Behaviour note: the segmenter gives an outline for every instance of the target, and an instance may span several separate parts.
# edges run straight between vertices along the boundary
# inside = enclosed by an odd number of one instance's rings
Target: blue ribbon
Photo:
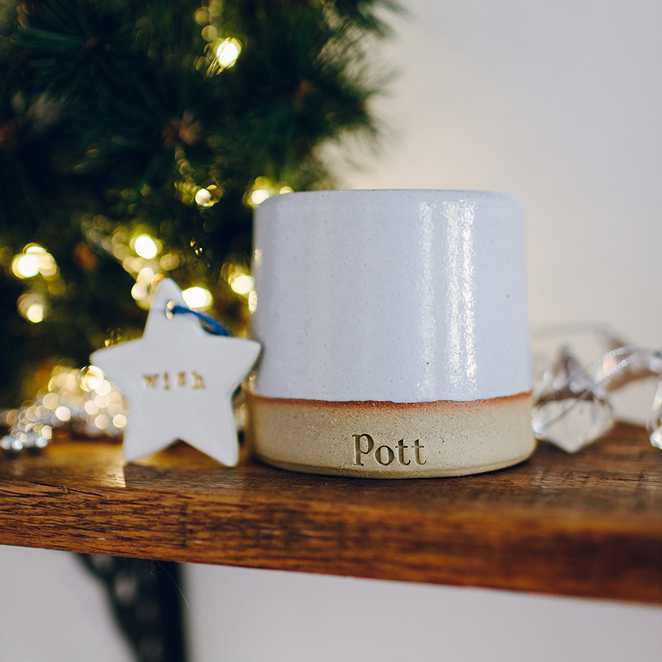
[[[211,334],[221,336],[230,336],[230,332],[216,320],[210,316],[182,305],[178,304],[167,307],[167,312],[173,315],[184,314],[193,315],[201,321],[204,329]]]

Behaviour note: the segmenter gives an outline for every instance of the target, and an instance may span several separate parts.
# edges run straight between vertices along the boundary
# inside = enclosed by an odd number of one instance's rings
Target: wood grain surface
[[[124,465],[120,445],[106,441],[56,440],[42,455],[0,460],[0,543],[6,544],[172,560],[445,584],[476,586],[662,604],[662,452],[649,446],[644,430],[620,425],[608,438],[572,457],[544,444],[525,465],[473,477],[395,481],[301,475],[250,462],[228,470],[182,443],[140,462]]]

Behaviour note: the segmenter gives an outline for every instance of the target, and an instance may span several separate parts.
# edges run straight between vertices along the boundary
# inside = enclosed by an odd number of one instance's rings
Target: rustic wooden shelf
[[[662,452],[651,448],[642,429],[621,425],[606,439],[573,457],[544,444],[527,464],[494,473],[465,478],[382,481],[299,475],[248,462],[231,471],[181,443],[142,462],[124,466],[120,445],[106,441],[55,441],[42,455],[0,460],[0,543],[6,544],[172,560],[411,581],[487,587],[662,604]]]

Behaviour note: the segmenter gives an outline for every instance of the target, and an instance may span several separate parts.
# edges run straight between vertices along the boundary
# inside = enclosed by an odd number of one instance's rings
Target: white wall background
[[[531,315],[534,324],[573,320],[603,320],[643,343],[660,343],[662,308],[658,303],[662,239],[660,167],[662,159],[661,4],[653,0],[558,0],[553,3],[540,0],[416,0],[408,2],[410,18],[397,21],[397,39],[374,57],[397,67],[402,74],[377,109],[393,129],[379,158],[367,158],[365,170],[345,176],[348,187],[468,187],[511,191],[524,202],[527,212]],[[662,656],[662,610],[481,591],[362,581],[198,566],[189,568],[189,614],[196,662],[224,661],[301,660],[435,660],[471,662],[482,660],[649,661]],[[82,575],[69,555],[5,548],[0,549],[0,661],[126,660],[126,649],[114,635],[95,585]]]
[[[662,4],[653,0],[614,1],[596,0],[502,0],[494,3],[487,0],[418,0],[410,3],[412,17],[398,26],[398,41],[388,50],[388,59],[403,71],[390,97],[380,107],[396,134],[380,159],[350,183],[359,187],[471,187],[511,191],[523,201],[527,212],[531,318],[536,323],[572,319],[602,319],[646,342],[660,342],[660,307],[656,304],[661,242],[662,88],[659,81],[662,45],[656,31],[662,20]]]

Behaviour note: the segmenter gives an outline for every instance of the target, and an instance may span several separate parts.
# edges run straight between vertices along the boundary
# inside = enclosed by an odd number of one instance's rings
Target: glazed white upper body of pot
[[[522,393],[531,390],[531,377],[522,214],[519,204],[507,194],[470,191],[417,190],[358,190],[296,193],[271,198],[256,210],[253,262],[257,299],[252,321],[253,336],[264,345],[254,390],[259,395],[277,398],[346,401],[430,402],[439,400],[468,401]]]

